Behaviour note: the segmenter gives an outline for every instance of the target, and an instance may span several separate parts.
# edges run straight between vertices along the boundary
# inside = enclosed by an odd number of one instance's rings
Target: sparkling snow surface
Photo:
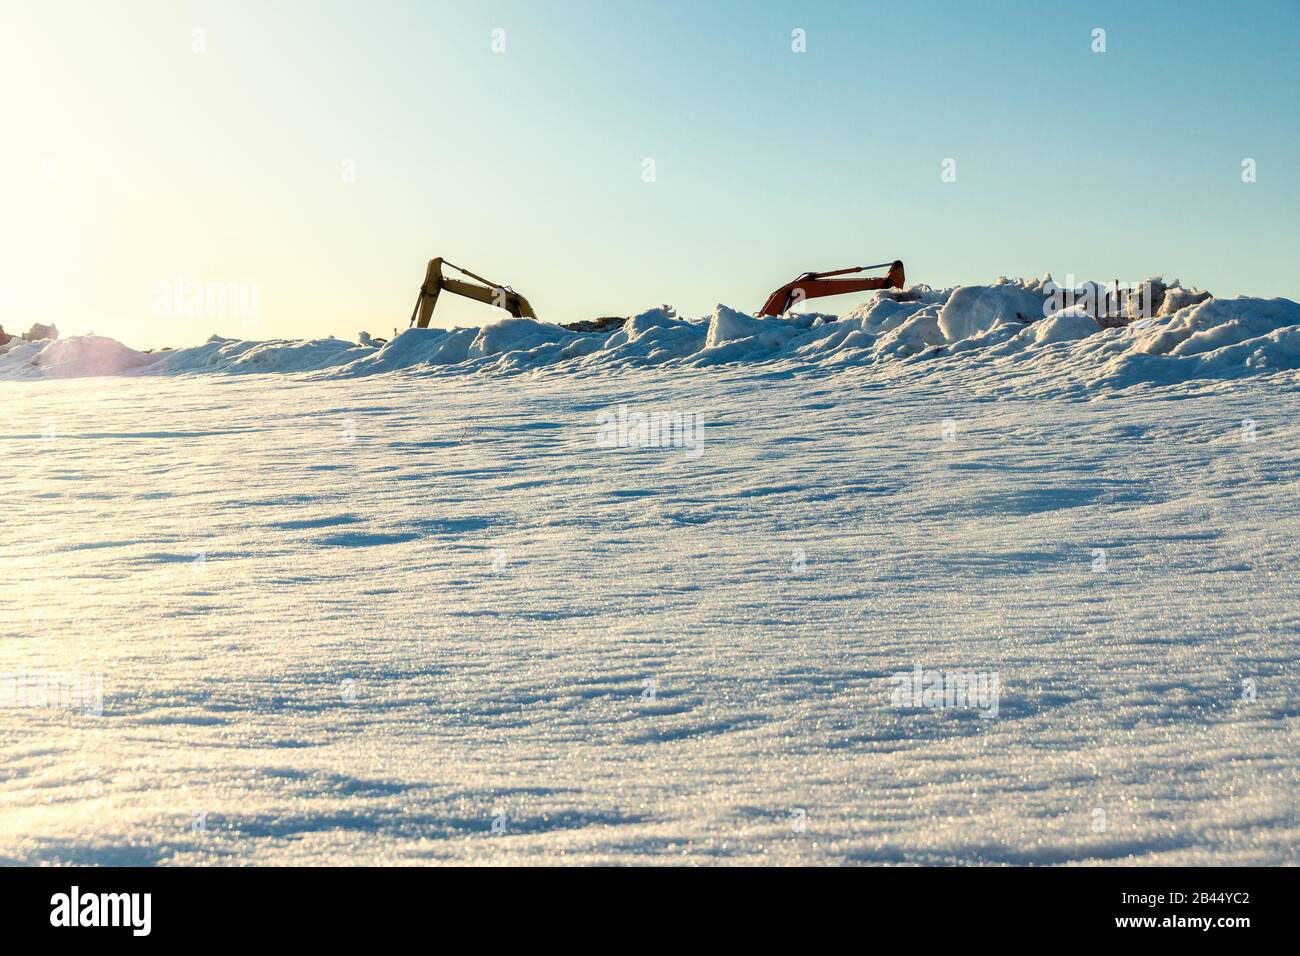
[[[103,673],[104,715],[30,708],[1,710],[0,855],[6,862],[708,861],[1295,862],[1298,749],[1297,411],[1294,392],[1255,386],[1100,402],[1002,401],[923,387],[880,388],[859,370],[793,376],[724,371],[519,383],[383,377],[310,384],[274,377],[99,380],[7,386],[2,671]],[[703,455],[660,449],[595,450],[595,412],[619,401],[702,411]],[[1000,714],[892,709],[890,674],[922,667],[999,672]],[[1239,440],[1243,417],[1258,422],[1255,443]],[[943,441],[942,418],[955,419],[955,441]],[[1242,700],[1244,679],[1257,681],[1256,701]]]
[[[786,360],[705,367],[544,370],[520,376],[423,369],[363,375],[201,374],[1,382],[4,516],[0,540],[0,863],[157,863],[1293,863],[1300,862],[1300,582],[1300,377],[1293,371],[1115,387],[1085,383],[1045,395],[1043,363],[1077,354],[1074,340],[1047,344],[1033,381],[999,374],[992,355],[870,364]],[[966,708],[897,708],[892,674],[924,669],[998,674],[997,716]],[[700,415],[700,453],[678,448],[600,448],[598,415],[627,408]],[[68,705],[4,706],[5,685],[50,674],[102,675],[102,716]]]

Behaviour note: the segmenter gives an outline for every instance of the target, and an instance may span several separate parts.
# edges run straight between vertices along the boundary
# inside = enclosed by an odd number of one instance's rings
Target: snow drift
[[[1300,368],[1300,305],[1287,299],[1222,298],[1152,279],[1158,294],[1152,316],[1120,327],[1103,328],[1081,304],[1052,309],[1058,287],[1048,277],[938,290],[919,285],[903,291],[887,290],[846,315],[792,314],[779,318],[758,318],[719,304],[709,317],[688,321],[665,307],[642,311],[611,332],[578,332],[530,319],[509,319],[477,329],[409,329],[378,349],[333,339],[245,341],[214,336],[202,346],[157,352],[139,352],[110,339],[87,336],[43,343],[16,339],[0,348],[0,379],[112,375],[223,373],[309,373],[328,376],[358,376],[405,370],[434,374],[601,370],[643,367],[700,367],[742,363],[793,363],[801,365],[878,366],[903,374],[973,374],[1013,384],[1026,381],[1096,388],[1294,372]]]

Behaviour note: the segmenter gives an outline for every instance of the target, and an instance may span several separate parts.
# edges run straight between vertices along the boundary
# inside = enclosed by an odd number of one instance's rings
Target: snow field
[[[1292,371],[1111,388],[1077,370],[1120,376],[1139,355],[1185,362],[1218,352],[1216,300],[1141,332],[1099,364],[1074,348],[1118,339],[1113,330],[994,355],[995,343],[929,361],[819,362],[787,358],[728,366],[603,369],[588,357],[523,379],[409,367],[397,374],[328,373],[155,376],[3,382],[6,520],[0,527],[0,673],[102,675],[102,716],[57,704],[0,707],[0,860],[11,863],[840,862],[969,863],[1296,863],[1300,713],[1297,709],[1297,402]],[[997,674],[997,717],[969,707],[896,707],[894,674],[925,670]],[[599,417],[619,408],[700,416],[703,449],[600,445]],[[1287,337],[1265,317],[1234,332],[1258,352]],[[1048,349],[1063,381],[1058,398],[1023,363],[1047,362]],[[628,340],[676,325],[652,316]]]

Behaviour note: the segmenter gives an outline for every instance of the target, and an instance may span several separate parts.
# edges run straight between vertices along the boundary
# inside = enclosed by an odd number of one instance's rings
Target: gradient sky
[[[0,157],[0,321],[10,332],[54,320],[65,335],[93,331],[141,347],[196,344],[213,332],[251,338],[380,335],[406,325],[426,259],[438,254],[524,292],[544,320],[567,321],[673,303],[683,315],[702,315],[720,301],[750,311],[797,272],[904,258],[910,280],[939,287],[1022,274],[1132,281],[1159,273],[1224,294],[1300,297],[1300,110],[1300,2],[1118,2],[867,3],[689,2],[283,2],[22,2],[0,0],[0,93],[5,131]],[[228,315],[159,313],[158,283],[239,283],[261,296],[256,324]],[[503,313],[444,295],[434,324],[479,324]],[[1241,182],[1243,158],[1257,160],[1258,182]],[[1091,52],[1093,28],[1106,29],[1107,53]],[[791,52],[793,28],[806,30],[807,53]],[[941,161],[956,159],[957,182],[941,182]],[[506,52],[492,52],[492,30],[505,30]],[[654,159],[656,182],[643,182],[643,160]],[[857,300],[845,297],[824,307],[841,312]]]

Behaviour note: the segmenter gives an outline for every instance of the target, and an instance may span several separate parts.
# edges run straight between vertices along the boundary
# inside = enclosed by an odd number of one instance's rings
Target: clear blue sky
[[[1161,273],[1225,294],[1300,296],[1300,109],[1300,3],[1006,2],[878,3],[688,2],[194,2],[83,2],[0,6],[0,79],[8,129],[0,159],[0,324],[55,320],[66,334],[92,330],[141,346],[195,343],[213,332],[262,338],[404,328],[426,259],[439,254],[523,291],[544,319],[565,321],[674,303],[683,314],[703,314],[719,301],[750,310],[796,272],[904,258],[910,279],[938,286],[989,281],[1000,274],[1134,280]],[[260,293],[260,321],[252,331],[220,316],[158,316],[155,289],[179,275],[187,281],[244,283]],[[491,317],[482,307],[443,298],[439,324],[478,324]],[[1241,182],[1241,161],[1256,159],[1258,182]],[[806,30],[807,53],[791,52],[792,29]],[[941,161],[956,159],[957,182],[941,182]],[[1106,53],[1091,52],[1095,27],[1106,29]],[[506,52],[492,52],[492,30],[505,30]],[[656,182],[642,181],[643,159],[655,160]]]

